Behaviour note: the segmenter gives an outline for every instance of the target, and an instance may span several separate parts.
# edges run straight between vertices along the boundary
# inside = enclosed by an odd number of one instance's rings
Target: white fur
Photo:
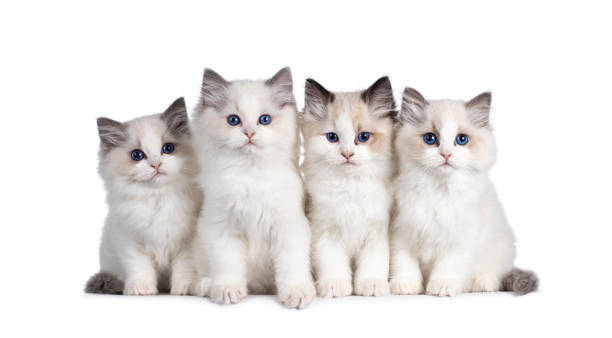
[[[318,295],[324,297],[339,297],[353,294],[367,296],[381,296],[389,293],[388,277],[389,263],[388,230],[390,208],[392,199],[390,185],[391,163],[390,143],[386,152],[372,152],[368,143],[356,145],[355,141],[359,131],[354,130],[353,112],[349,111],[351,103],[343,104],[345,100],[359,103],[361,99],[356,93],[336,93],[336,101],[341,108],[336,107],[335,115],[310,127],[317,130],[305,135],[305,159],[302,166],[309,200],[308,215],[313,233],[312,248],[312,259]],[[391,133],[391,122],[382,123],[372,114],[364,113],[360,125],[372,134],[370,142],[383,133]],[[328,131],[338,134],[339,142],[331,144],[326,137]],[[355,153],[350,159],[350,165],[342,155],[342,153]],[[392,135],[386,135],[389,143]],[[309,119],[308,113],[304,118]]]
[[[164,123],[158,115],[139,118],[127,123],[128,142],[107,152],[101,151],[99,170],[105,184],[107,192],[108,213],[104,227],[100,250],[100,261],[101,271],[113,274],[125,283],[124,294],[133,295],[152,295],[158,292],[159,287],[165,288],[169,287],[171,294],[182,295],[187,294],[195,275],[189,244],[195,229],[195,222],[200,204],[200,192],[193,180],[196,173],[185,168],[188,158],[178,158],[170,154],[160,155],[162,146],[171,136],[167,135]],[[147,158],[130,164],[130,152],[137,147],[147,153]],[[190,147],[186,139],[176,145],[176,152],[190,150],[183,147]],[[164,171],[165,175],[154,177],[155,171],[150,165],[161,163],[160,169]]]
[[[425,291],[428,295],[451,296],[463,292],[498,291],[501,287],[501,280],[512,268],[515,254],[513,233],[507,222],[501,205],[487,173],[495,158],[495,143],[489,127],[477,127],[470,122],[469,113],[462,101],[431,101],[424,110],[425,122],[418,125],[407,123],[398,130],[395,144],[401,170],[394,182],[396,209],[391,231],[391,291],[396,294],[415,294]],[[432,131],[432,123],[440,141],[439,145],[421,147],[423,134]],[[458,133],[467,133],[471,142],[479,142],[472,148],[455,144],[455,138]],[[452,154],[449,160],[450,166],[441,166],[444,162],[441,152]]]
[[[198,224],[198,235],[193,245],[200,279],[197,286],[201,295],[209,295],[213,301],[223,304],[237,303],[249,293],[277,293],[280,300],[286,307],[303,308],[311,302],[315,294],[310,270],[309,257],[310,229],[303,210],[303,184],[297,168],[297,141],[296,110],[294,105],[289,104],[279,108],[275,100],[275,90],[261,81],[242,80],[228,83],[226,96],[228,103],[222,111],[207,107],[200,107],[194,120],[194,127],[197,140],[197,152],[202,169],[199,180],[204,189],[206,198]],[[226,119],[231,114],[239,115],[242,126],[229,126]],[[264,113],[272,115],[272,123],[268,125],[258,125],[259,116]],[[255,145],[245,145],[247,138],[245,133],[256,132],[252,139]]]

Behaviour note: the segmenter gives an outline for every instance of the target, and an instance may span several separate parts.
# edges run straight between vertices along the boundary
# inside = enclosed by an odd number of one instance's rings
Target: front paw
[[[315,290],[314,286],[311,282],[307,282],[302,284],[279,288],[278,293],[278,297],[281,303],[285,306],[289,308],[295,308],[302,309],[311,303],[315,296]]]
[[[171,284],[170,295],[182,296],[190,294],[190,290],[192,286],[192,281],[189,279],[181,279],[177,280],[173,280]]]
[[[213,285],[210,289],[210,299],[214,302],[218,304],[228,305],[237,303],[247,296],[247,290],[246,286],[242,285]]]
[[[191,294],[196,296],[205,297],[209,296],[211,287],[212,281],[209,277],[204,277],[193,282],[190,292]]]
[[[448,296],[452,297],[462,292],[462,286],[460,282],[456,280],[452,279],[432,279],[427,283],[426,294],[430,295],[443,297]]]
[[[387,280],[383,279],[355,279],[355,287],[354,294],[360,296],[384,296],[389,295],[389,284]]]
[[[126,282],[123,293],[125,295],[132,295],[143,296],[156,295],[158,292],[157,287],[155,281],[139,280],[132,280]]]
[[[352,291],[351,279],[324,279],[316,282],[317,293],[319,297],[332,298],[350,296]]]
[[[424,292],[423,284],[421,280],[416,280],[405,278],[393,278],[390,282],[390,290],[392,294],[399,295],[409,295],[420,294]]]

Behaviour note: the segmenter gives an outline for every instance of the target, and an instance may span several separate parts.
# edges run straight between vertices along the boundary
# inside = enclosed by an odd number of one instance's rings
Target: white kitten
[[[303,308],[311,302],[315,295],[309,264],[310,229],[303,210],[303,184],[298,171],[298,137],[296,121],[296,108],[289,68],[285,68],[266,81],[237,80],[229,82],[210,69],[205,70],[202,88],[201,101],[196,110],[194,124],[198,156],[203,169],[199,179],[206,197],[198,224],[198,235],[194,247],[200,279],[197,286],[199,295],[208,294],[214,302],[224,304],[237,303],[249,293],[277,293],[282,304],[292,308]]]
[[[391,117],[395,108],[390,80],[384,76],[365,91],[345,93],[331,93],[312,79],[306,80],[306,104],[302,126],[305,150],[303,168],[308,196],[307,212],[313,233],[312,256],[318,294],[324,297],[338,297],[350,295],[352,291],[357,295],[370,296],[381,296],[389,293],[388,275],[389,262],[388,230],[390,209],[392,200],[390,182],[392,171],[392,139],[393,125]]]
[[[108,214],[105,223],[100,250],[100,271],[87,282],[86,291],[92,293],[121,293],[129,295],[152,295],[169,288],[171,294],[180,295],[187,294],[195,276],[190,246],[200,205],[200,192],[194,180],[197,173],[197,166],[192,149],[187,115],[183,98],[179,98],[162,114],[147,116],[123,123],[100,117],[97,122],[101,141],[99,171],[107,191]]]
[[[396,209],[391,231],[391,291],[396,294],[414,294],[423,292],[424,286],[427,294],[441,296],[452,296],[462,292],[498,291],[502,289],[513,290],[522,294],[535,290],[538,281],[533,273],[512,268],[515,255],[514,237],[488,175],[489,168],[495,163],[496,148],[489,120],[491,93],[484,93],[467,102],[444,100],[427,102],[415,89],[406,88],[403,95],[402,107],[399,116],[401,126],[396,133],[395,148],[399,162],[399,174],[394,181]]]

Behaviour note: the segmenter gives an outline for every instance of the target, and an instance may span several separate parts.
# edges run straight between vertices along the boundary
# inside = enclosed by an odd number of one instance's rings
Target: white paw
[[[172,280],[170,292],[171,295],[182,296],[190,294],[190,290],[192,285],[192,281],[189,279],[174,279],[176,280]]]
[[[350,296],[352,291],[351,279],[346,280],[340,279],[327,279],[325,280],[320,280],[316,282],[316,287],[318,296],[327,298],[338,297]]]
[[[421,280],[416,280],[404,278],[393,278],[390,282],[390,290],[392,294],[399,295],[407,295],[422,294],[424,290],[423,284]]]
[[[432,279],[427,283],[426,293],[429,295],[444,297],[447,296],[454,296],[462,292],[462,286],[460,282],[456,280],[450,279]]]
[[[246,285],[213,285],[210,289],[210,297],[213,302],[226,305],[230,304],[234,304],[239,302],[248,295]]]
[[[305,283],[303,284],[286,287],[279,288],[278,293],[278,297],[281,303],[285,306],[289,308],[295,308],[302,309],[309,305],[316,296],[315,291],[314,285],[311,283]]]
[[[209,296],[212,280],[208,277],[204,277],[193,282],[190,292],[191,294],[196,296],[205,297]]]
[[[500,279],[495,276],[483,276],[475,279],[473,283],[471,292],[490,292],[499,291],[501,287],[501,283]]]
[[[126,282],[123,293],[126,295],[136,295],[140,296],[155,295],[158,293],[157,287],[155,281],[137,280],[132,280]]]
[[[354,294],[360,296],[384,296],[389,295],[390,291],[388,281],[384,279],[359,279],[355,281],[355,287]]]

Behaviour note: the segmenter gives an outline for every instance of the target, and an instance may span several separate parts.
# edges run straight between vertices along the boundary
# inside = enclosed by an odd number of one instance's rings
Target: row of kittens
[[[106,118],[97,119],[100,139],[99,170],[107,192],[108,213],[100,246],[100,271],[87,282],[86,292],[152,295],[165,290],[174,295],[203,295],[220,304],[237,303],[249,293],[277,294],[281,303],[290,308],[305,308],[315,296],[338,297],[352,295],[422,294],[452,296],[460,293],[506,290],[523,294],[537,289],[536,274],[514,268],[514,237],[488,175],[497,153],[489,119],[491,93],[485,92],[466,102],[446,100],[429,101],[413,88],[404,89],[401,110],[397,111],[389,78],[383,76],[363,92],[331,92],[312,79],[306,81],[304,112],[297,111],[290,68],[284,68],[268,80],[226,80],[210,69],[205,69],[199,101],[190,122],[183,98],[178,99],[162,114],[142,117],[123,123]],[[303,137],[304,161],[299,166],[300,130]]]

